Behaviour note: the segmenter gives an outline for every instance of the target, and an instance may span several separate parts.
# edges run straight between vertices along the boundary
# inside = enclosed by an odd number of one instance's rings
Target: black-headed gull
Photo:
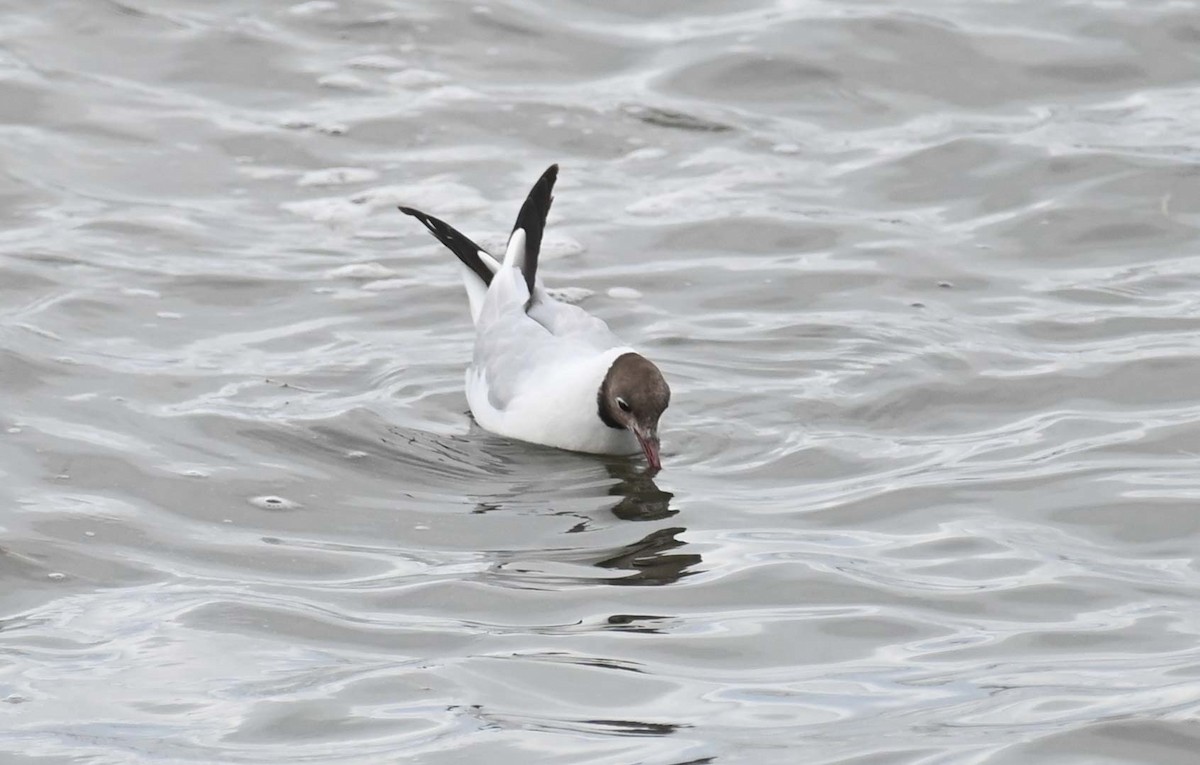
[[[580,308],[550,297],[537,271],[539,252],[558,168],[552,164],[537,181],[520,210],[502,263],[445,222],[409,207],[399,210],[418,219],[437,239],[458,257],[476,331],[473,360],[466,372],[466,396],[473,415],[483,428],[506,437],[575,451],[611,454],[635,453],[640,447],[652,469],[660,469],[658,423],[670,400],[670,389],[656,365],[619,340],[604,322]]]

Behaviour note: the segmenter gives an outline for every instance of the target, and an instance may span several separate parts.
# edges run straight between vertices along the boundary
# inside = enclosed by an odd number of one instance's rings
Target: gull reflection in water
[[[600,568],[632,571],[628,576],[605,580],[609,584],[642,586],[669,584],[693,572],[702,559],[698,553],[668,553],[687,544],[675,537],[687,530],[680,526],[659,527],[637,541],[610,551],[593,564]],[[654,471],[648,470],[633,462],[612,460],[606,463],[609,475],[618,481],[609,491],[609,495],[621,498],[610,510],[617,518],[629,521],[656,521],[676,515],[680,512],[669,504],[675,495],[659,488],[654,480]]]
[[[638,465],[629,461],[613,461],[605,463],[610,476],[618,481],[608,492],[610,496],[616,496],[622,498],[612,509],[613,514],[622,520],[637,521],[646,521],[663,519],[679,513],[670,507],[670,501],[675,495],[659,488],[653,479],[655,471],[642,468]]]

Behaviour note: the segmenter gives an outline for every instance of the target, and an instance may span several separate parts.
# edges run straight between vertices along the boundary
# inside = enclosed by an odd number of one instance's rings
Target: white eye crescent
[[[631,412],[631,407],[624,398],[618,397],[616,400],[618,405],[622,411],[627,412]]]

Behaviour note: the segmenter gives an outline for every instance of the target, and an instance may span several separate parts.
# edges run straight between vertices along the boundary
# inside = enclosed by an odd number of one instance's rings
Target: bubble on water
[[[262,509],[279,511],[280,510],[293,510],[301,507],[298,503],[279,496],[271,495],[250,498],[251,504]]]
[[[237,173],[253,180],[269,180],[279,178],[292,176],[296,172],[284,168],[265,166],[236,167]]]
[[[285,211],[318,223],[323,223],[335,228],[352,228],[365,220],[371,209],[366,206],[344,198],[325,198],[286,203],[280,206]]]
[[[377,230],[373,231],[369,230],[363,231],[355,231],[353,235],[356,238],[368,240],[383,240],[400,239],[404,238],[408,235],[393,231]]]
[[[371,281],[362,285],[362,290],[373,291],[384,291],[396,289],[401,289],[415,284],[416,280],[404,278],[394,278]]]
[[[295,16],[310,16],[335,10],[338,8],[337,3],[330,0],[310,0],[292,6],[288,9],[288,13]]]
[[[368,54],[353,59],[348,63],[351,67],[362,69],[387,70],[396,70],[403,69],[406,65],[404,61],[395,57],[384,54]]]
[[[391,74],[386,78],[389,83],[402,88],[414,89],[431,87],[445,84],[449,79],[446,75],[433,71],[414,68],[408,68]]]
[[[47,574],[47,578],[53,581],[63,581],[67,579],[67,574],[60,572],[51,572]]]
[[[622,161],[640,161],[660,159],[668,155],[667,150],[657,147],[642,147],[634,150],[622,157]]]
[[[84,534],[85,537],[92,538],[96,536],[96,532],[92,531],[85,531]]]
[[[627,299],[634,300],[643,298],[643,294],[636,289],[628,287],[613,287],[607,290],[608,297],[619,299]]]
[[[396,276],[396,271],[376,262],[350,264],[329,270],[325,274],[326,278],[335,279],[345,278],[354,279],[365,279],[369,280],[390,278]]]
[[[304,173],[297,182],[299,186],[331,186],[370,182],[379,178],[379,173],[373,169],[350,167],[334,167]]]
[[[702,208],[707,199],[702,191],[686,190],[649,196],[627,205],[624,211],[632,215],[643,216],[663,216],[680,213],[684,211],[694,211]]]
[[[365,81],[353,75],[349,74],[340,73],[327,75],[320,77],[317,82],[319,86],[334,89],[358,91],[364,91],[370,89]]]
[[[334,122],[321,122],[303,115],[292,114],[280,117],[278,124],[286,128],[296,130],[315,130],[330,135],[341,135],[347,132],[348,128],[345,124]]]
[[[553,259],[581,254],[586,250],[582,243],[568,236],[561,234],[547,234],[543,240],[540,257],[542,260]]]
[[[547,288],[547,293],[555,299],[571,304],[576,304],[595,294],[593,290],[580,287],[560,287],[558,288]]]
[[[14,693],[7,696],[0,700],[9,704],[20,704],[29,701],[30,699],[19,694]]]

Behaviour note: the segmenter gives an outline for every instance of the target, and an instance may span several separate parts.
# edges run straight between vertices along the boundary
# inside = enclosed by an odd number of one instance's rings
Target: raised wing
[[[510,247],[513,235],[520,231],[524,231],[525,237],[523,248],[514,265],[523,272],[529,293],[534,293],[537,274],[538,259],[546,221],[553,200],[552,191],[558,174],[558,164],[552,164],[542,175],[530,191],[518,214],[510,239]]]
[[[459,260],[464,286],[467,293],[473,321],[477,321],[481,306],[494,274],[500,267],[499,262],[473,241],[444,221],[415,209],[401,206],[400,211],[417,219],[445,246],[453,252]]]

